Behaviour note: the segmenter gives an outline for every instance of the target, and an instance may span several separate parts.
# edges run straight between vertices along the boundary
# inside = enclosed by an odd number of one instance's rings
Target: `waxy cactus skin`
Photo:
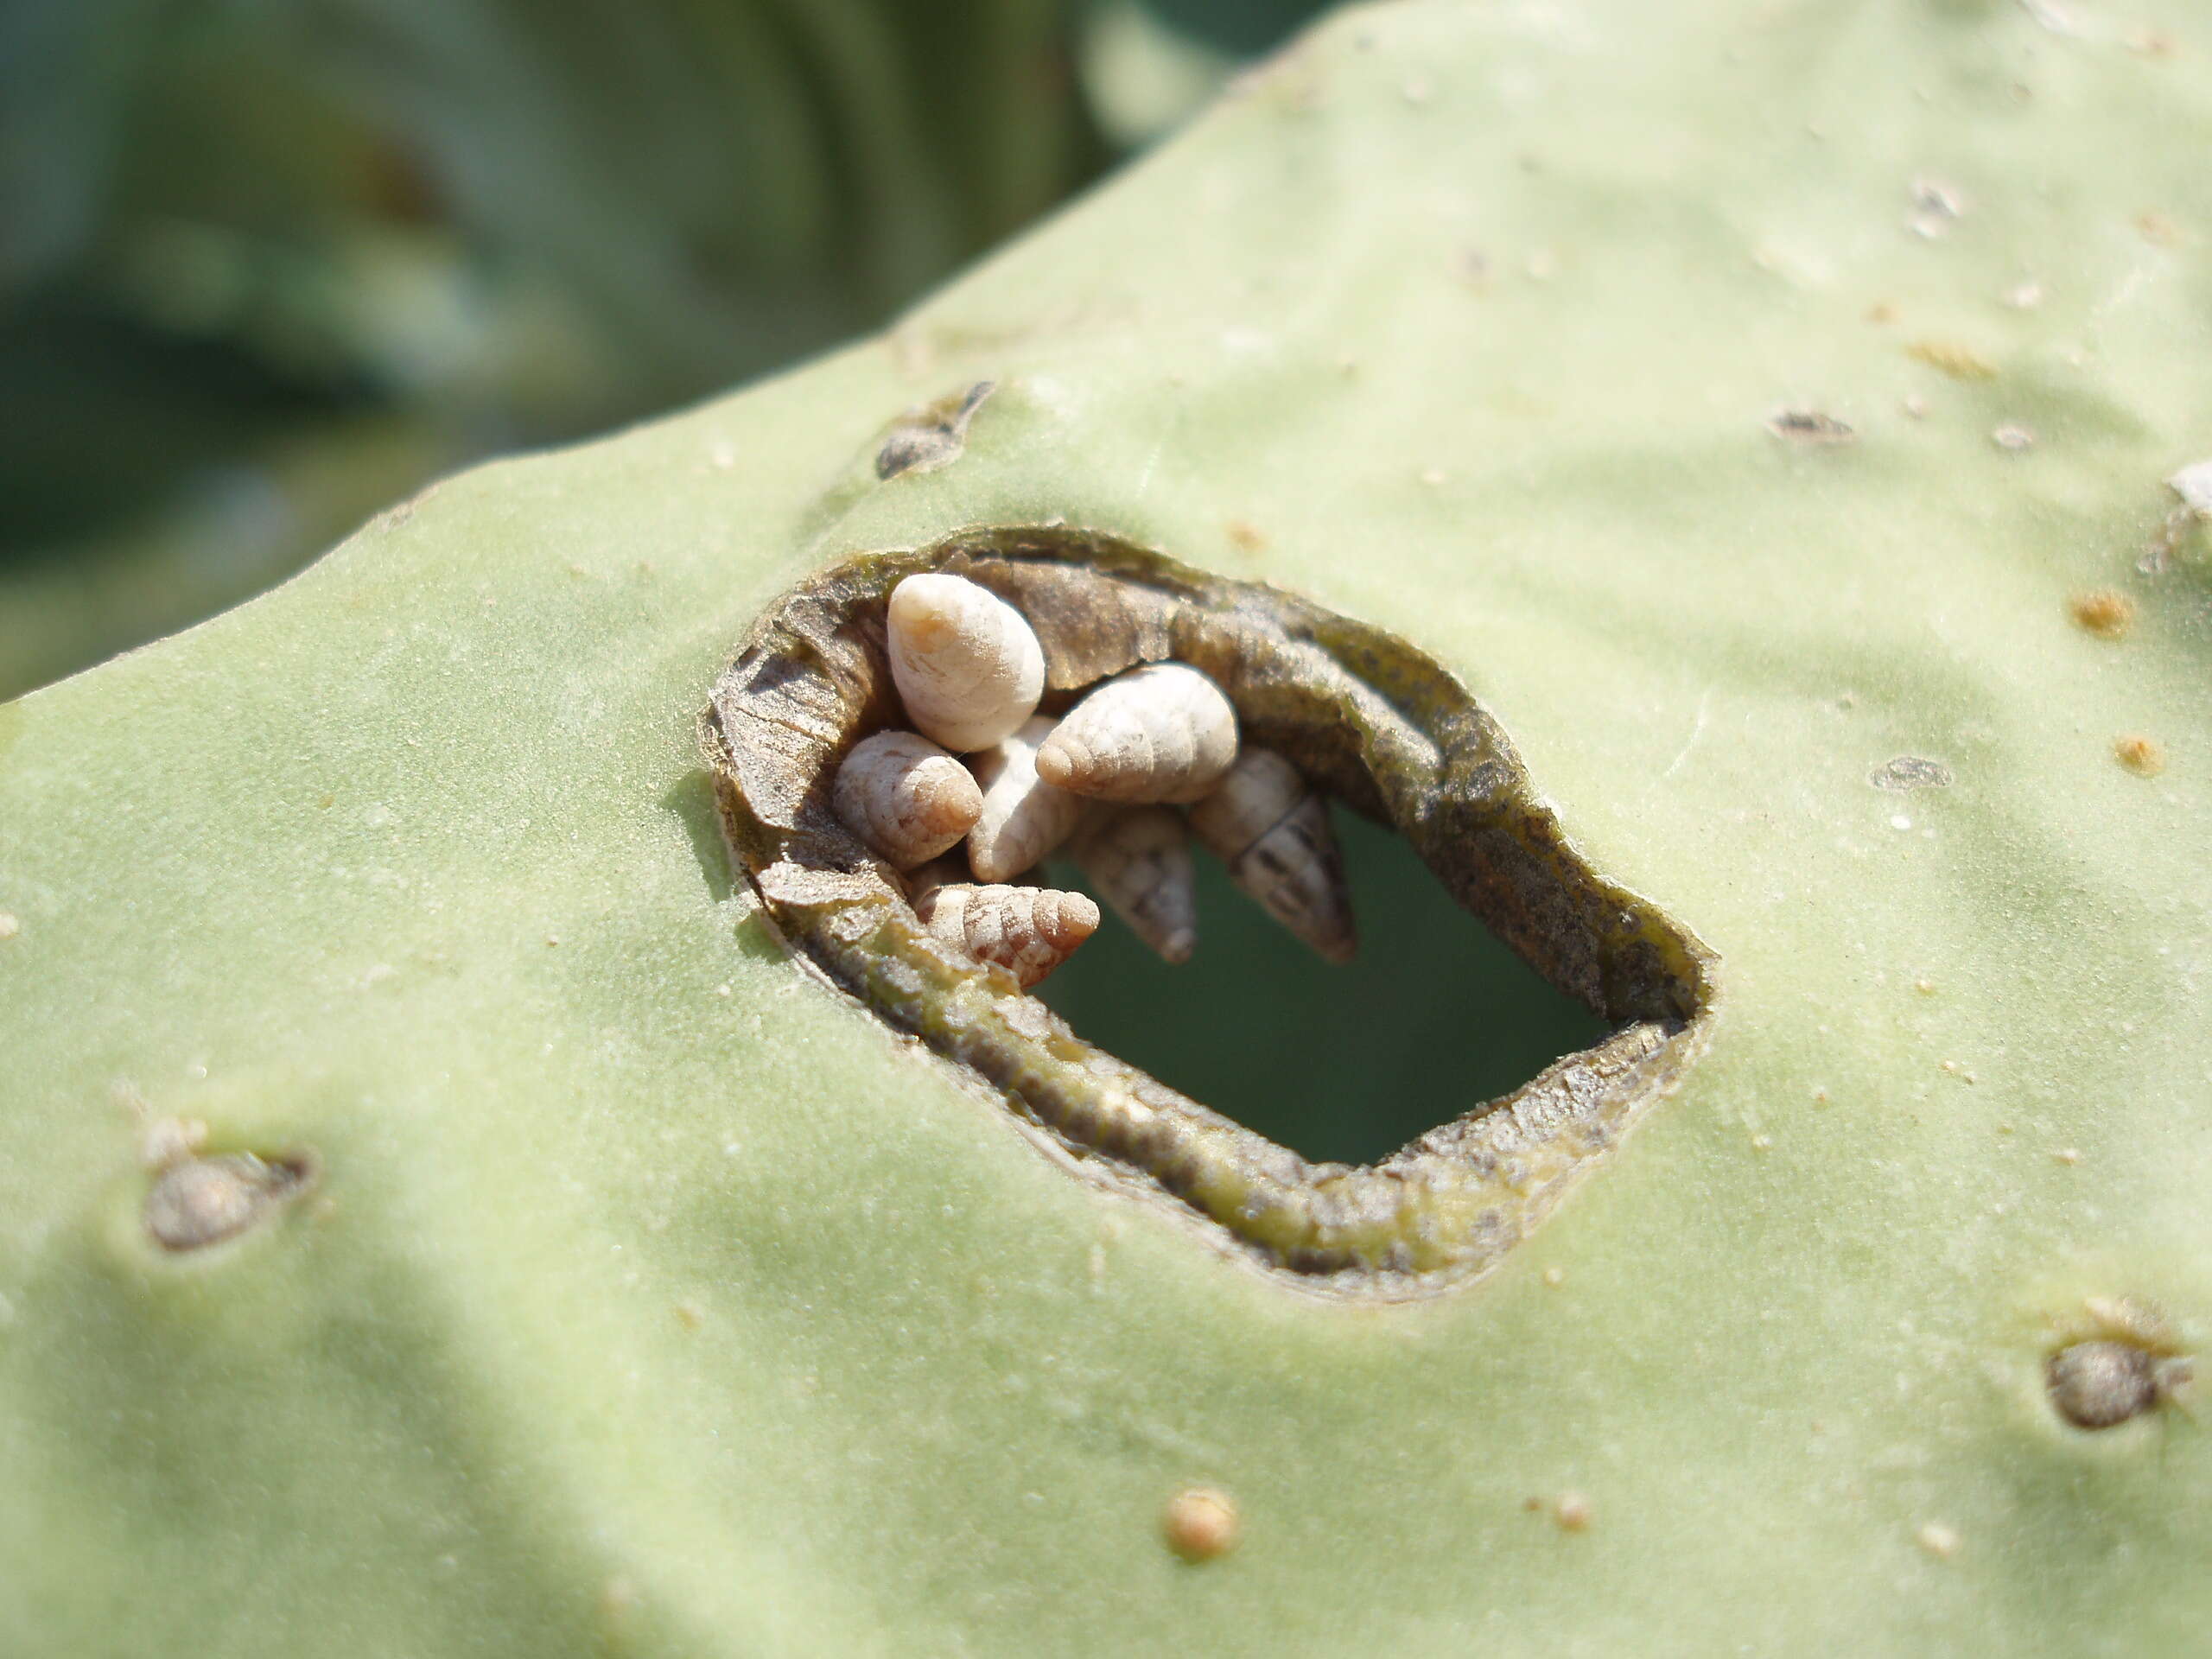
[[[2212,31],[2195,8],[1996,3],[1438,4],[1352,10],[1300,42],[1165,150],[869,341],[796,374],[600,445],[476,471],[394,511],[264,600],[0,710],[0,1652],[30,1656],[1111,1653],[1990,1651],[2029,1656],[2185,1651],[2212,1618],[2212,1442],[2168,1400],[2093,1429],[2053,1408],[2051,1356],[2091,1341],[2201,1356],[2212,1305],[2208,531],[2164,480],[2212,456]],[[1301,1296],[1157,1208],[1068,1178],[981,1091],[794,966],[728,868],[690,723],[734,641],[802,577],[851,555],[1057,518],[1295,594],[1412,641],[1500,717],[1579,855],[1691,927],[1719,957],[1711,1043],[1630,1140],[1487,1279],[1404,1306]],[[206,1249],[165,1251],[143,1232],[147,1145],[189,1119],[200,1156],[312,1157],[314,1190]],[[904,412],[992,379],[957,457],[878,480],[875,457]],[[1169,1549],[1162,1516],[1194,1489],[1234,1505],[1236,1548],[1196,1565]],[[2126,597],[2123,632],[2076,622],[2080,595]]]

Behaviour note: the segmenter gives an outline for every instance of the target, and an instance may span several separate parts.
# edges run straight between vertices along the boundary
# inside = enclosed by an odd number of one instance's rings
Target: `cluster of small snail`
[[[1089,896],[1023,884],[1017,880],[1063,847],[1109,905],[1170,963],[1187,960],[1197,941],[1191,834],[1224,860],[1234,880],[1293,931],[1332,961],[1348,960],[1357,940],[1325,802],[1281,754],[1240,741],[1236,710],[1223,690],[1198,669],[1176,662],[1147,663],[1096,683],[1058,719],[1036,713],[1045,690],[1045,659],[1038,637],[1020,611],[976,582],[950,574],[923,574],[899,581],[888,600],[887,642],[892,674],[912,730],[884,730],[860,741],[842,760],[833,783],[833,804],[841,821],[904,877],[917,917],[938,939],[1013,972],[1025,989],[1040,982],[1097,928],[1101,914]],[[948,855],[964,841],[966,869]]]

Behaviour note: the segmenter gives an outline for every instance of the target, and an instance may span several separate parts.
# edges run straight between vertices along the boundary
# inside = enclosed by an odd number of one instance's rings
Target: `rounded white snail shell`
[[[1039,715],[1026,721],[1019,731],[974,757],[970,766],[982,789],[981,814],[968,836],[968,856],[976,880],[985,883],[1005,882],[1035,865],[1067,839],[1075,828],[1087,803],[1039,779],[1034,764],[1037,749],[1055,726],[1052,720]]]
[[[1078,831],[1070,849],[1074,859],[1102,898],[1157,954],[1173,964],[1190,958],[1196,944],[1195,876],[1187,830],[1181,815],[1165,805],[1103,809]]]
[[[1011,971],[1025,990],[1041,982],[1095,931],[1100,918],[1096,904],[1085,895],[1045,888],[955,883],[925,888],[912,901],[916,915],[934,937],[965,951],[979,962],[995,963]]]
[[[1355,953],[1357,939],[1340,853],[1331,829],[1326,800],[1313,791],[1291,762],[1268,749],[1247,747],[1215,791],[1191,809],[1189,823],[1199,839],[1223,860],[1236,883],[1297,936],[1332,962],[1347,962]]]
[[[963,753],[986,748],[1013,734],[1033,715],[1044,689],[1044,658],[1038,638],[1018,610],[972,581],[934,572],[906,577],[895,586],[889,599],[887,646],[892,673],[909,719],[920,732],[949,749]]]
[[[1071,793],[1122,803],[1185,803],[1205,797],[1234,762],[1238,750],[1235,708],[1213,681],[1197,670],[1178,663],[1159,663],[1139,667],[1104,682],[1074,706],[1038,751],[1037,770],[1044,780]]]
[[[883,731],[863,740],[849,752],[839,767],[833,785],[833,809],[849,829],[895,868],[907,869],[952,848],[972,829],[982,810],[982,793],[971,775],[957,760],[928,740],[906,731]]]

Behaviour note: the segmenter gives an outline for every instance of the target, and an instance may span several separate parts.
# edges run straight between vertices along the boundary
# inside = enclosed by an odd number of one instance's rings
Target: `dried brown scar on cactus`
[[[2193,1383],[2194,1359],[2184,1351],[2162,1309],[2144,1299],[2126,1296],[2087,1298],[2078,1313],[2063,1319],[2071,1338],[2048,1356],[2044,1378],[2050,1402],[2060,1416],[2075,1427],[2094,1431],[2117,1427],[2170,1402],[2183,1403]]]
[[[142,1221],[148,1236],[165,1251],[181,1254],[219,1243],[247,1231],[310,1190],[318,1176],[315,1159],[297,1151],[268,1160],[242,1152],[205,1156],[181,1155],[171,1160],[154,1176],[142,1205]]]
[[[995,389],[995,382],[982,381],[960,392],[911,412],[889,430],[876,454],[875,469],[878,480],[887,480],[904,473],[932,471],[957,459],[964,448],[968,428],[977,410]]]
[[[2145,1414],[2177,1395],[2191,1381],[2191,1363],[2185,1356],[2162,1354],[2133,1342],[2107,1338],[2076,1342],[2052,1353],[2047,1363],[2045,1382],[2055,1408],[2072,1426],[2091,1431],[2112,1427]]]
[[[700,726],[733,858],[798,956],[890,1026],[912,1034],[1007,1107],[1007,1121],[1070,1171],[1183,1218],[1203,1240],[1298,1285],[1351,1297],[1414,1296],[1460,1283],[1497,1264],[1679,1080],[1704,1045],[1713,959],[1685,928],[1576,855],[1500,728],[1459,682],[1402,639],[1262,585],[1222,579],[1103,535],[1051,528],[969,531],[922,550],[858,556],[808,580],[758,621],[712,690]],[[1372,1166],[1311,1162],[1091,1046],[1023,988],[1033,965],[1007,918],[1040,941],[1096,923],[1050,889],[962,882],[950,858],[902,878],[838,817],[832,802],[838,763],[863,738],[915,723],[893,675],[889,623],[893,590],[921,575],[955,578],[1004,602],[1039,645],[1045,715],[1060,721],[1038,751],[1039,774],[1076,709],[1115,688],[1174,681],[1185,728],[1135,769],[1175,796],[1211,794],[1242,752],[1278,756],[1296,803],[1237,855],[1247,858],[1283,823],[1332,803],[1395,828],[1439,880],[1438,901],[1470,912],[1556,987],[1598,1012],[1611,1032],[1501,1098],[1440,1103],[1440,1126]],[[1173,810],[1146,802],[1150,817],[1094,807],[1071,848],[1094,874],[1107,848],[1173,894],[1190,855]],[[1192,925],[1179,899],[1118,893],[1100,887],[1164,955],[1187,950]]]
[[[2089,633],[2108,640],[2124,638],[2133,628],[2137,611],[2136,603],[2129,595],[2115,589],[2103,588],[2078,593],[2069,600],[2069,610],[2076,625]]]
[[[1853,426],[1816,409],[1787,406],[1771,411],[1765,423],[1768,429],[1777,436],[1813,447],[1841,447],[1855,442],[1857,435]]]

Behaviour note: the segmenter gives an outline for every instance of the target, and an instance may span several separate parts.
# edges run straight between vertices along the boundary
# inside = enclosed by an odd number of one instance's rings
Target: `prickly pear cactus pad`
[[[785,378],[610,442],[474,472],[385,515],[290,585],[204,627],[0,709],[0,1652],[29,1656],[985,1653],[2185,1651],[2212,1616],[2212,1443],[2186,1414],[2212,1311],[2209,525],[2197,464],[2212,456],[2212,29],[2195,6],[1569,1],[1357,10],[1299,42],[1160,154],[868,342]],[[1040,1158],[1005,1096],[815,974],[732,855],[694,721],[738,646],[791,594],[865,556],[916,557],[996,527],[1093,538],[1404,643],[1494,719],[1575,866],[1710,951],[1698,1052],[1548,1220],[1482,1271],[1417,1296],[1332,1296],[1208,1235],[1217,1224]]]

